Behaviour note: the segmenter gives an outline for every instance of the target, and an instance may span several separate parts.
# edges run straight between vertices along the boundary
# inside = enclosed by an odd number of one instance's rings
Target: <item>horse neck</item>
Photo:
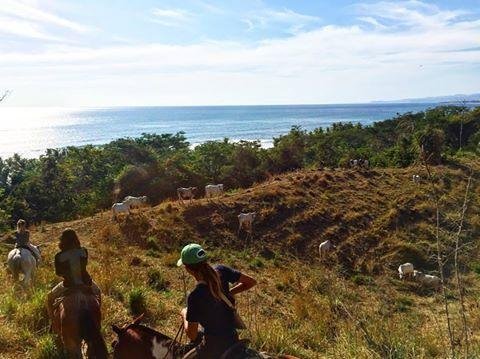
[[[157,338],[158,341],[171,343],[172,339],[169,337],[153,329],[140,324],[133,324],[128,327],[128,329],[134,330],[142,339],[149,340],[153,340],[153,338]]]

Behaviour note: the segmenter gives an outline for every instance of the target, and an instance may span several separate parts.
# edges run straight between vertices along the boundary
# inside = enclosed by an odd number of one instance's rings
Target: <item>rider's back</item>
[[[64,287],[72,287],[82,285],[92,285],[92,280],[86,268],[88,261],[88,253],[86,249],[82,247],[78,248],[74,248],[59,252],[55,257],[55,268],[56,274],[64,278],[63,283]]]
[[[26,230],[22,232],[17,231],[16,233],[15,231],[15,243],[16,247],[27,247],[30,241],[30,234],[28,230]]]

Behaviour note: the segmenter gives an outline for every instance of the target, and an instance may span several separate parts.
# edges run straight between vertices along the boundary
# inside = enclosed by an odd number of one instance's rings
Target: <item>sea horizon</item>
[[[210,140],[221,140],[228,137],[231,141],[250,140],[258,140],[264,148],[272,147],[273,138],[287,133],[294,125],[309,130],[321,127],[325,128],[337,122],[351,122],[366,125],[391,118],[404,113],[421,111],[440,105],[436,103],[370,103],[266,105],[136,106],[86,107],[57,107],[42,106],[28,107],[0,106],[0,157],[4,158],[11,157],[15,152],[26,158],[35,158],[43,154],[49,148],[63,148],[71,146],[102,145],[118,138],[137,137],[144,133],[154,133],[158,134],[184,132],[192,147]]]

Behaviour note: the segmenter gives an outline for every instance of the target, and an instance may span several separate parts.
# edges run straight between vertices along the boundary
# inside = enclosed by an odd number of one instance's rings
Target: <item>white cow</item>
[[[414,174],[413,176],[412,174],[412,181],[415,183],[420,183],[421,178],[418,174]]]
[[[321,259],[325,258],[330,251],[335,247],[331,241],[330,240],[326,240],[319,245],[319,254]]]
[[[253,226],[253,222],[256,217],[257,213],[255,212],[250,212],[248,213],[240,213],[238,216],[239,223],[239,227],[237,233],[239,233],[241,229],[243,229],[248,233],[251,235],[252,233]]]
[[[353,162],[353,166],[356,167],[358,166],[358,162],[360,162],[356,159],[354,159]]]
[[[402,279],[409,277],[413,277],[414,273],[414,267],[412,263],[403,263],[405,264],[401,264],[398,268],[399,278]]]
[[[367,159],[365,159],[363,163],[363,167],[365,168],[369,168],[369,160]]]
[[[224,191],[223,184],[219,184],[215,185],[210,184],[205,186],[205,197],[207,198],[218,197],[222,195]]]
[[[127,204],[130,208],[136,208],[144,206],[146,206],[148,198],[146,197],[148,196],[133,197],[135,196],[128,196],[126,197],[125,197],[122,203]]]
[[[189,187],[185,188],[181,187],[182,188],[177,188],[177,194],[179,199],[183,204],[183,200],[185,199],[189,199],[190,203],[192,202],[195,196],[195,192],[197,191],[197,187]]]
[[[425,274],[419,271],[415,270],[413,275],[415,280],[422,284],[424,286],[433,288],[437,290],[440,289],[441,285],[441,280],[439,277],[432,275]]]
[[[22,285],[27,288],[31,286],[33,282],[35,276],[37,265],[37,261],[35,257],[29,249],[23,248],[15,248],[9,252],[7,259],[7,264],[9,269],[12,274],[16,283],[19,279],[19,275],[23,273]],[[39,246],[30,245],[38,259],[39,262],[41,257]]]
[[[112,220],[116,220],[118,215],[122,213],[129,214],[130,214],[130,208],[129,204],[121,202],[122,203],[114,203],[112,206],[112,211],[113,217],[112,215]]]

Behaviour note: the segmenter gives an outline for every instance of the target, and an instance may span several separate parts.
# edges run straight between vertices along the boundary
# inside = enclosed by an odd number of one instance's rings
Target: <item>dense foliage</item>
[[[442,106],[423,112],[406,114],[368,126],[350,123],[337,123],[327,128],[319,128],[310,132],[294,126],[289,133],[274,139],[273,148],[263,149],[258,141],[242,141],[235,143],[228,140],[207,142],[192,149],[183,134],[144,134],[138,138],[122,138],[101,146],[68,147],[63,149],[50,149],[38,159],[26,159],[16,155],[7,159],[0,159],[0,228],[9,228],[20,216],[32,222],[65,220],[94,213],[100,209],[108,208],[113,201],[120,200],[126,195],[147,195],[153,203],[175,195],[176,188],[180,186],[193,186],[202,187],[208,183],[222,183],[228,188],[247,187],[274,174],[304,167],[345,166],[352,158],[366,158],[373,166],[392,167],[405,167],[416,161],[421,151],[432,164],[437,164],[449,156],[465,152],[478,153],[480,141],[480,108],[472,109],[454,106]]]

